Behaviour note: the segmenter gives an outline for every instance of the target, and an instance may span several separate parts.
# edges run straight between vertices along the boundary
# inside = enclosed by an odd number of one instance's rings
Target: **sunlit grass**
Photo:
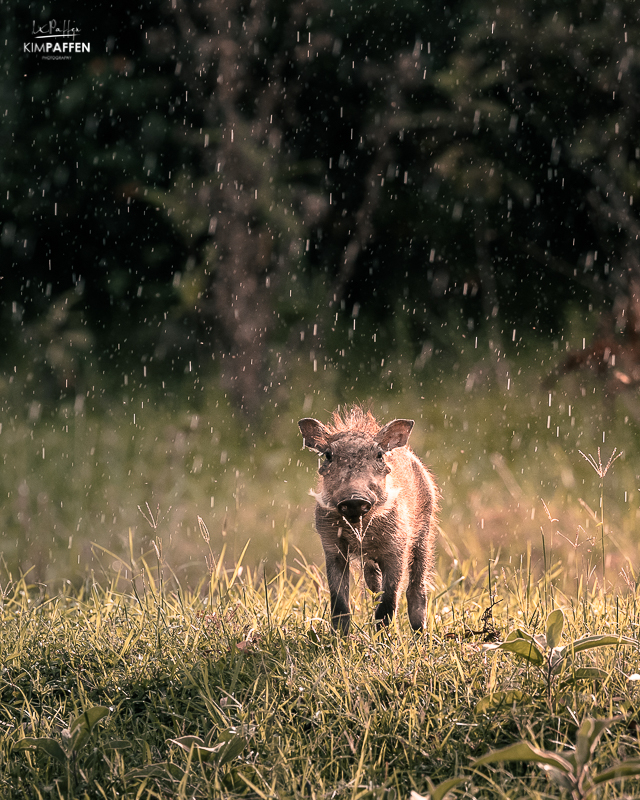
[[[638,757],[638,647],[616,646],[580,653],[558,680],[507,652],[484,648],[516,629],[542,635],[550,613],[563,609],[565,642],[596,634],[638,639],[639,408],[633,395],[607,399],[600,384],[582,375],[569,376],[549,393],[541,381],[558,355],[551,347],[544,353],[515,353],[501,363],[471,342],[455,361],[416,365],[396,356],[374,371],[321,361],[282,361],[266,396],[262,419],[240,417],[213,379],[177,396],[149,381],[123,387],[121,397],[87,396],[57,403],[24,402],[16,382],[6,384],[0,416],[0,443],[5,464],[0,476],[0,549],[4,560],[0,612],[0,794],[10,797],[253,798],[401,798],[459,776],[458,794],[480,798],[561,796],[537,767],[496,763],[474,768],[473,759],[521,740],[548,752],[572,747],[584,719],[620,717],[597,743],[594,770]],[[325,421],[337,404],[369,400],[380,421],[409,416],[416,421],[410,444],[434,473],[442,490],[436,590],[430,600],[426,635],[411,633],[404,602],[392,628],[377,635],[371,622],[376,601],[356,577],[352,635],[338,639],[330,629],[322,555],[312,522],[316,459],[302,447],[296,420],[309,415]],[[83,713],[96,708],[88,741],[73,737]],[[601,797],[632,796],[637,786],[602,788]],[[571,680],[573,667],[598,670],[599,679]]]
[[[404,606],[392,628],[377,634],[372,623],[372,599],[360,585],[354,592],[354,628],[349,638],[335,637],[327,618],[328,594],[321,574],[292,551],[271,579],[237,562],[218,561],[194,592],[164,580],[173,571],[158,547],[151,558],[129,562],[130,576],[112,573],[108,582],[50,595],[21,581],[5,585],[0,613],[2,678],[0,682],[0,783],[6,796],[46,797],[55,786],[57,797],[206,798],[249,797],[408,797],[412,790],[425,794],[429,784],[460,776],[462,796],[517,798],[555,795],[541,772],[511,764],[473,769],[472,760],[488,751],[521,740],[553,750],[569,747],[583,718],[621,717],[600,741],[594,760],[603,767],[637,755],[638,647],[607,647],[577,655],[578,665],[601,669],[601,679],[554,684],[553,704],[541,671],[507,653],[484,649],[516,626],[532,634],[543,632],[548,609],[564,608],[566,641],[597,633],[638,638],[637,593],[610,596],[606,607],[601,589],[590,587],[576,600],[554,590],[553,598],[523,570],[475,568],[469,560],[452,564],[430,599],[426,634],[412,634]],[[86,710],[103,706],[109,710],[79,751],[72,751],[64,730]],[[51,739],[71,754],[68,761],[50,755]],[[509,692],[519,699],[507,706],[485,702]],[[19,749],[22,738],[45,742],[40,749]]]

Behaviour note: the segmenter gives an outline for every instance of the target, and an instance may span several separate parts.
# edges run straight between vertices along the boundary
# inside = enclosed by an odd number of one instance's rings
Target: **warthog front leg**
[[[397,611],[399,596],[400,582],[402,570],[400,561],[394,559],[380,565],[382,574],[382,597],[374,615],[377,623],[378,628],[389,625],[393,617]]]
[[[350,622],[349,595],[349,584],[350,576],[348,559],[341,551],[325,552],[327,578],[330,595],[332,624],[335,630],[339,630],[345,635],[349,632]]]

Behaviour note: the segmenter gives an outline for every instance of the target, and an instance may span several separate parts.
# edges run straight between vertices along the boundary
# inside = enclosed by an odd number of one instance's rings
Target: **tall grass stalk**
[[[606,578],[605,536],[604,494],[604,478],[614,462],[624,454],[621,452],[617,453],[617,448],[614,448],[606,465],[603,465],[600,446],[598,447],[597,454],[597,462],[593,455],[584,453],[579,451],[582,456],[592,467],[600,479],[600,517],[598,521],[598,525],[600,529],[600,533],[602,565],[602,578],[605,603],[605,612],[606,610],[606,599],[607,595]]]

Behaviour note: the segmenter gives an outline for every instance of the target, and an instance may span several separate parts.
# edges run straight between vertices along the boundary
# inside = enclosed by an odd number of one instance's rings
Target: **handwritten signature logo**
[[[23,53],[37,54],[48,60],[69,60],[72,53],[91,53],[91,43],[77,40],[81,33],[80,28],[69,20],[64,20],[60,22],[56,20],[51,20],[44,24],[32,23],[32,32],[33,41],[23,43]]]
[[[75,37],[80,34],[80,29],[76,27],[68,20],[64,20],[60,28],[56,20],[52,20],[44,25],[37,25],[34,21],[32,27],[32,34],[36,39],[53,38],[71,38],[75,40]]]

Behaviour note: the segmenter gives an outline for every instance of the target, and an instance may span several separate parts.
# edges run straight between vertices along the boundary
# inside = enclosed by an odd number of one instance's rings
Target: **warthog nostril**
[[[363,516],[370,510],[372,505],[371,502],[363,498],[351,498],[338,504],[338,510],[344,517],[351,521],[359,519]]]

